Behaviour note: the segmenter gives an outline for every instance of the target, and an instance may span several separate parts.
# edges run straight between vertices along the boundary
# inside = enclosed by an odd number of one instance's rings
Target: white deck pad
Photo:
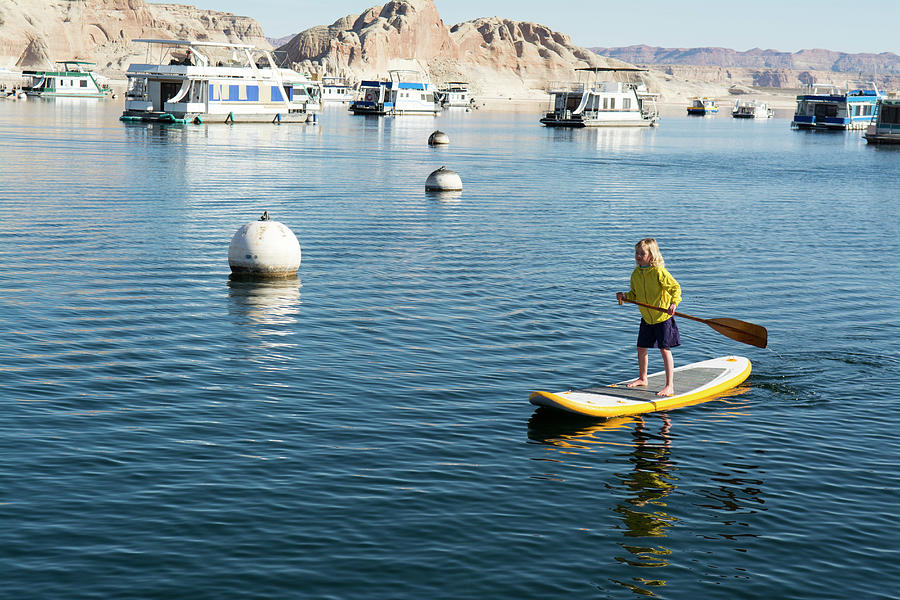
[[[727,356],[676,367],[674,374],[674,395],[667,397],[655,396],[665,385],[665,372],[659,372],[648,376],[648,386],[632,388],[625,387],[632,379],[607,386],[587,388],[554,393],[539,391],[532,392],[529,399],[532,404],[555,408],[578,414],[606,418],[666,410],[711,399],[716,395],[736,387],[748,377],[751,371],[751,364],[747,358],[736,356]]]

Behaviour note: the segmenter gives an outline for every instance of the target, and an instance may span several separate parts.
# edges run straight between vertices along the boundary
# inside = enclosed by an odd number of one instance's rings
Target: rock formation
[[[819,49],[803,50],[793,53],[755,48],[744,52],[723,48],[662,48],[639,45],[622,48],[591,48],[604,56],[613,57],[661,70],[670,76],[711,83],[722,83],[724,74],[738,84],[777,89],[795,89],[817,82],[826,82],[841,86],[873,81],[880,89],[894,89],[900,86],[900,56],[892,53],[868,54],[851,54]]]
[[[576,67],[625,64],[620,61],[602,58],[586,49],[574,46],[568,36],[541,25],[498,18],[481,18],[446,28],[432,0],[392,0],[386,4],[374,7],[357,16],[347,16],[328,26],[313,27],[300,33],[280,48],[302,70],[321,73],[326,72],[356,79],[378,77],[391,68],[410,66],[397,59],[413,59],[438,84],[454,80],[469,81],[476,94],[507,94],[512,90],[519,94],[545,87],[549,80],[574,80]]]
[[[0,65],[16,65],[23,68],[48,66],[52,61],[78,59],[97,62],[99,68],[118,72],[124,69],[135,55],[143,55],[144,47],[130,42],[136,38],[193,39],[250,43],[261,47],[270,48],[258,23],[254,19],[177,4],[150,4],[144,0],[17,0],[0,4]]]

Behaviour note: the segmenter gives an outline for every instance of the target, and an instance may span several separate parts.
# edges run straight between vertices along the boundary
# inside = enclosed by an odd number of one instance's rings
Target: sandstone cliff
[[[270,48],[258,23],[252,19],[226,13],[197,9],[191,6],[176,4],[150,4],[143,0],[15,0],[0,4],[0,66],[46,67],[58,60],[80,59],[96,62],[101,70],[115,74],[121,73],[134,56],[143,56],[144,46],[130,42],[135,38],[191,39],[250,43],[261,47]]]
[[[892,53],[870,54],[851,54],[819,49],[803,50],[793,53],[756,49],[741,52],[725,48],[664,48],[640,45],[621,48],[591,48],[599,54],[651,67],[655,71],[660,71],[671,78],[700,82],[782,89],[795,89],[814,83],[829,83],[842,86],[874,81],[881,89],[894,89],[900,86],[900,56]]]
[[[384,75],[389,68],[409,68],[411,61],[427,72],[436,85],[455,80],[469,81],[475,94],[500,95],[526,95],[545,88],[548,81],[575,79],[575,67],[613,65],[624,65],[620,60],[602,58],[586,49],[574,46],[568,36],[541,25],[498,18],[481,18],[448,28],[441,19],[433,0],[393,0],[386,4],[371,8],[359,15],[345,17],[328,26],[313,27],[300,33],[280,48],[299,69],[316,73],[336,74],[354,79],[372,78]]]

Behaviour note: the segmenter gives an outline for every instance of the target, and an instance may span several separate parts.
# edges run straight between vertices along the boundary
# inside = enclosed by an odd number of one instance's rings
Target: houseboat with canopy
[[[795,113],[791,124],[793,128],[802,129],[833,130],[857,130],[866,129],[873,119],[877,102],[882,96],[873,81],[870,88],[850,89],[848,84],[843,91],[835,85],[814,85],[808,94],[798,95]]]
[[[396,69],[388,71],[388,80],[361,80],[356,99],[350,105],[349,110],[355,114],[374,115],[436,115],[442,110],[434,87],[421,71]]]
[[[549,110],[539,121],[548,127],[642,127],[655,126],[659,118],[657,103],[658,94],[650,93],[644,83],[599,80],[601,74],[624,72],[644,72],[648,70],[632,67],[588,67],[576,69],[582,76],[582,82],[553,82],[548,90],[551,97]]]
[[[21,88],[28,96],[41,97],[65,97],[104,98],[111,95],[112,91],[108,84],[108,80],[94,71],[95,63],[83,61],[71,60],[57,62],[57,70],[24,70],[21,75],[29,81]]]
[[[126,73],[128,84],[122,121],[189,122],[271,122],[276,123],[313,121],[321,106],[321,86],[305,75],[278,66],[271,51],[257,48],[252,45],[222,42],[151,39],[135,39],[147,45],[147,62],[130,65]]]
[[[449,82],[437,91],[440,104],[444,107],[472,107],[476,101],[472,96],[467,82]]]
[[[735,102],[732,112],[733,118],[756,119],[767,119],[774,116],[774,110],[765,102],[761,102],[754,100],[742,100],[740,99]]]
[[[871,144],[900,144],[900,97],[885,97],[879,99],[876,105],[874,120],[872,124],[868,126],[864,135],[867,142]]]
[[[337,103],[348,104],[354,100],[355,96],[355,89],[344,77],[330,76],[326,76],[322,78],[322,100],[326,103]]]

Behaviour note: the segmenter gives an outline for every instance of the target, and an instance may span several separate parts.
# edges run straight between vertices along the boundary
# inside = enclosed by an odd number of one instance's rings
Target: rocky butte
[[[136,38],[189,39],[251,43],[262,47],[271,48],[256,20],[227,13],[196,9],[191,6],[175,4],[150,4],[143,0],[14,0],[0,3],[0,66],[33,67],[47,67],[55,61],[77,59],[93,61],[110,74],[123,71],[135,56],[143,56],[146,46],[130,42]]]
[[[538,24],[498,18],[482,18],[447,27],[442,20],[433,0],[394,0],[383,5],[371,8],[358,15],[345,16],[328,26],[313,27],[298,34],[280,48],[298,69],[321,74],[328,73],[355,79],[372,78],[385,74],[388,69],[416,67],[427,72],[438,85],[447,81],[468,81],[477,94],[522,96],[546,88],[548,80],[574,80],[577,67],[626,65],[622,61],[602,57],[586,49],[573,45],[568,36]]]

